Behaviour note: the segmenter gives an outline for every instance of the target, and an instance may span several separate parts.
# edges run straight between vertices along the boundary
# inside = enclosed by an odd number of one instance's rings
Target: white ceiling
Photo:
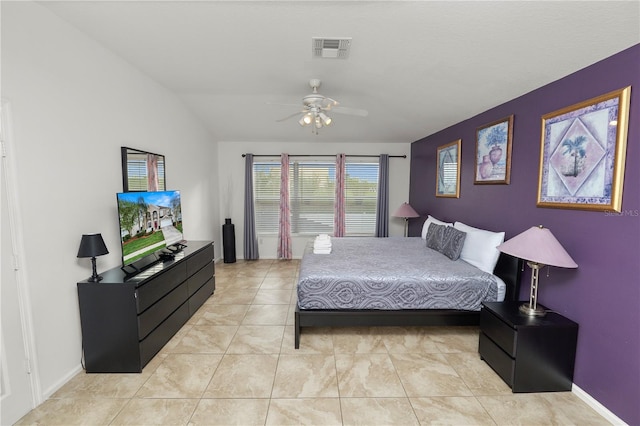
[[[249,141],[412,142],[569,74],[640,42],[640,1],[626,1],[334,1],[175,1],[44,1],[40,3],[176,94],[205,125],[217,141]],[[297,124],[296,118],[278,123],[278,119],[294,113],[296,108],[268,103],[301,104],[301,98],[310,92],[309,78],[322,79],[321,93],[339,101],[342,106],[369,110],[368,118],[333,114],[334,123],[317,136]],[[311,58],[311,37],[353,37],[348,60]]]

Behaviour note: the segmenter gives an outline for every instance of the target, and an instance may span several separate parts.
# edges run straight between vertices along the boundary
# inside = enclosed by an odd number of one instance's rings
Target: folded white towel
[[[320,234],[315,238],[314,243],[314,250],[325,250],[329,249],[330,250],[332,246],[331,240],[328,234]]]
[[[320,234],[314,239],[313,248],[313,254],[330,254],[332,248],[331,237],[327,234]]]

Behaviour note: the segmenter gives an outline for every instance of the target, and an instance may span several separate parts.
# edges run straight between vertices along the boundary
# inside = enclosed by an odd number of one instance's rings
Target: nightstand
[[[513,392],[570,391],[572,386],[578,329],[578,324],[555,312],[549,312],[543,317],[531,317],[520,313],[518,309],[523,302],[488,302],[483,304],[480,316],[479,352],[481,359],[488,363],[511,388]]]

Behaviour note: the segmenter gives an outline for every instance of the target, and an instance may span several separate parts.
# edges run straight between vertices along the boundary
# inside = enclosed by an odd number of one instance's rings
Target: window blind
[[[345,191],[345,235],[375,235],[379,170],[379,163],[352,163],[346,162],[346,168]]]
[[[279,163],[271,162],[254,162],[253,166],[254,182],[254,198],[256,229],[257,234],[277,234],[278,230],[279,212],[279,204],[280,176],[281,168]]]
[[[147,191],[149,187],[148,176],[148,167],[146,154],[134,155],[136,154],[129,154],[127,161],[127,179],[128,191]],[[164,157],[157,157],[158,188],[166,188],[164,180],[165,180],[165,170]]]
[[[292,234],[316,234],[333,232],[336,170],[335,162],[306,160],[290,162],[289,186]],[[345,192],[346,212],[346,235],[375,235],[375,220],[377,204],[378,172],[378,163],[365,163],[347,162],[346,167]],[[269,162],[255,162],[253,167],[254,175],[254,199],[256,215],[256,231],[260,234],[278,234],[279,208],[280,163],[271,161]]]
[[[336,170],[335,163],[323,162],[306,162],[293,161],[290,167],[290,198],[292,234],[313,234],[326,233],[330,234],[333,232],[334,216],[335,184]]]

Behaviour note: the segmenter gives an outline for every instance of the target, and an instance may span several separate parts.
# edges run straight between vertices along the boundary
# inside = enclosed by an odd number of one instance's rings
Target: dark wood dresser
[[[81,281],[77,283],[82,333],[82,344],[86,373],[141,372],[143,368],[215,291],[214,256],[213,242],[208,241],[189,241],[186,248],[176,254],[174,259],[158,263],[130,278],[119,268],[114,268],[101,274],[104,278],[98,282]]]

